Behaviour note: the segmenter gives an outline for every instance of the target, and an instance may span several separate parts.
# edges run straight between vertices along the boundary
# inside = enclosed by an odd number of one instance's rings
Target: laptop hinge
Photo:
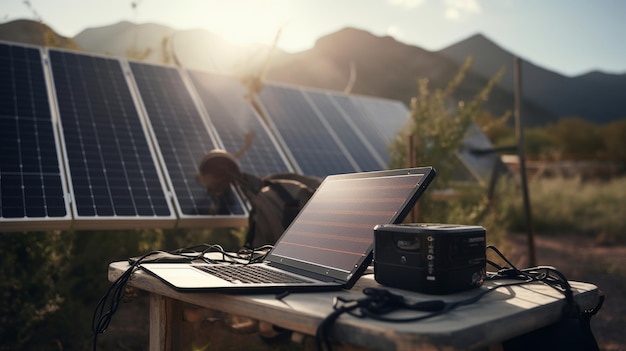
[[[283,264],[277,262],[273,262],[269,261],[267,265],[286,271],[299,275],[305,276],[314,279],[326,282],[335,282],[341,284],[345,284],[345,281],[338,279],[334,278],[330,276],[317,273],[307,270]]]

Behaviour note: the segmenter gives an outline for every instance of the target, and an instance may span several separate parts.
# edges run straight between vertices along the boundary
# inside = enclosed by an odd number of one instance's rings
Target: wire
[[[116,312],[122,299],[126,285],[130,279],[132,274],[142,261],[148,257],[163,252],[161,251],[152,251],[143,255],[134,261],[126,271],[119,277],[115,280],[106,292],[101,298],[96,306],[92,319],[93,344],[92,347],[94,351],[97,349],[97,336],[105,331],[109,326],[113,316]]]
[[[563,311],[563,316],[580,316],[580,310],[573,298],[573,293],[570,285],[564,274],[550,266],[541,266],[523,269],[517,269],[495,246],[487,246],[486,249],[494,251],[509,267],[503,267],[491,261],[486,262],[497,268],[497,272],[486,278],[493,281],[506,279],[515,281],[499,284],[485,289],[473,296],[463,300],[447,303],[441,300],[433,300],[410,303],[402,296],[381,288],[363,288],[364,297],[360,299],[348,299],[338,296],[333,303],[333,310],[319,325],[316,332],[316,345],[318,351],[332,350],[332,345],[328,337],[329,328],[342,314],[346,313],[359,318],[369,318],[379,321],[395,323],[404,323],[421,321],[447,313],[459,307],[475,303],[488,294],[498,289],[538,282],[543,283],[562,293],[567,303]],[[422,312],[418,315],[407,317],[389,317],[387,314],[399,310],[409,310]],[[590,311],[589,313],[597,313],[597,311]]]
[[[265,245],[257,248],[249,249],[243,249],[234,254],[226,251],[221,245],[211,244],[202,244],[178,249],[171,251],[151,251],[139,257],[128,258],[129,268],[119,277],[114,281],[105,293],[100,299],[94,311],[92,318],[92,327],[93,339],[92,350],[96,351],[98,335],[104,333],[110,324],[113,316],[116,312],[124,295],[125,289],[135,270],[139,268],[142,263],[151,262],[189,262],[197,260],[213,264],[218,263],[239,264],[245,265],[260,262],[262,262],[273,247],[272,245]],[[206,253],[217,252],[221,254],[221,259],[212,259],[206,256]]]
[[[499,257],[509,265],[509,267],[501,267],[489,261],[487,261],[499,270],[496,273],[488,278],[488,280],[505,279],[526,279],[530,282],[542,282],[560,292],[564,294],[567,303],[566,308],[569,308],[572,312],[577,313],[579,309],[573,298],[573,293],[568,280],[564,274],[551,266],[540,266],[523,269],[519,269],[508,260],[495,246],[489,245],[485,249],[494,251]]]

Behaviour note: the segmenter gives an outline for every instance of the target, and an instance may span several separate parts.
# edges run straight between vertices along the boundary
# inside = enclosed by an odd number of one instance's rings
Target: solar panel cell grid
[[[359,129],[365,137],[383,159],[386,165],[388,164],[390,159],[387,147],[387,141],[363,110],[358,107],[348,96],[336,95],[332,95],[337,104]]]
[[[190,71],[190,76],[208,114],[209,118],[217,133],[225,149],[231,153],[237,153],[246,143],[246,136],[250,133],[253,137],[250,147],[239,159],[241,169],[245,172],[259,176],[265,176],[269,174],[287,172],[291,171],[284,156],[255,112],[251,104],[245,97],[244,87],[235,78],[227,76],[198,71]]]
[[[211,216],[219,215],[226,216],[238,215],[243,216],[247,214],[241,201],[235,193],[231,192],[219,198],[214,198],[208,195],[206,190],[195,181],[198,164],[207,152],[217,147],[212,139],[202,118],[178,70],[171,67],[165,67],[131,62],[130,66],[147,114],[170,179],[180,213],[185,216],[196,216],[200,215]]]
[[[352,98],[356,103],[367,115],[381,132],[389,143],[397,136],[395,135],[408,123],[409,111],[405,105],[400,101],[381,99],[381,98],[361,96],[352,96]]]
[[[142,220],[152,218],[176,220],[157,164],[162,162],[181,217],[222,216],[232,218],[245,218],[248,214],[241,199],[234,191],[220,198],[212,198],[195,180],[198,163],[209,150],[220,147],[235,153],[245,146],[249,136],[253,136],[250,146],[239,160],[242,170],[258,176],[293,171],[316,176],[383,169],[388,158],[386,144],[406,118],[406,108],[399,102],[304,90],[266,83],[258,98],[269,120],[267,126],[245,97],[245,88],[233,77],[189,70],[186,77],[176,68],[130,62],[131,76],[136,84],[137,96],[130,88],[121,62],[117,59],[53,49],[47,51],[63,144],[60,150],[52,117],[42,52],[39,48],[0,43],[0,162],[0,219],[58,218],[69,223],[71,218],[66,200],[65,179],[59,154],[66,156],[74,216],[81,224],[96,219],[125,219],[123,227],[128,227],[128,219]],[[136,104],[137,97],[146,113],[148,129],[144,126]],[[156,142],[156,158],[148,137]]]
[[[63,185],[63,179],[56,146],[56,141],[40,49],[0,43],[0,120],[0,219],[69,219],[68,207],[65,201],[65,191]]]
[[[355,128],[351,125],[351,121],[344,113],[334,102],[330,93],[326,93],[310,91],[305,91],[320,111],[322,115],[332,128],[359,166],[361,171],[368,171],[381,170],[387,167],[379,156],[374,155],[375,152],[364,137],[360,137]]]
[[[83,55],[74,53],[50,50],[50,59],[66,151],[73,188],[73,194],[78,217],[171,217],[172,214],[135,105],[119,60]]]
[[[351,173],[357,170],[341,149],[300,90],[276,85],[266,84],[260,94],[260,99],[274,127],[284,142],[303,174],[324,177],[331,174]]]

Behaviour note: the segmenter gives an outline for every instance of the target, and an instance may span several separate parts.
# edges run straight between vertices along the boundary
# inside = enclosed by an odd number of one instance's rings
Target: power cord
[[[144,260],[150,256],[161,254],[163,251],[151,251],[135,259],[127,270],[119,277],[115,280],[99,301],[92,317],[92,324],[93,340],[92,349],[95,351],[97,348],[97,339],[98,335],[104,333],[110,324],[113,316],[116,312],[123,297],[125,288],[133,273]]]
[[[496,268],[497,272],[490,274],[486,279],[491,280],[516,280],[512,282],[500,284],[484,289],[477,294],[469,298],[454,302],[446,302],[438,299],[413,303],[408,302],[404,296],[396,294],[382,288],[363,288],[364,297],[360,299],[346,299],[337,295],[333,303],[333,310],[319,325],[316,332],[316,345],[318,351],[328,350],[332,351],[332,345],[328,337],[329,329],[342,314],[347,313],[358,318],[369,318],[380,321],[395,323],[417,322],[443,314],[465,305],[473,304],[488,294],[498,289],[537,282],[541,282],[555,289],[564,295],[566,302],[563,312],[563,316],[590,317],[598,312],[604,300],[602,295],[598,304],[593,310],[581,312],[578,304],[574,301],[572,289],[565,275],[553,267],[547,266],[542,266],[523,269],[517,269],[495,246],[487,246],[486,250],[492,250],[510,266],[503,267],[489,260],[486,262]],[[399,310],[405,310],[420,311],[419,315],[407,317],[389,317],[387,314]]]
[[[104,333],[108,327],[124,296],[125,289],[135,270],[139,268],[142,263],[175,263],[198,261],[202,261],[208,263],[227,263],[234,264],[238,262],[244,262],[239,264],[246,265],[263,261],[273,247],[272,245],[265,245],[257,248],[247,249],[249,248],[242,249],[233,254],[224,250],[222,246],[213,244],[203,244],[199,245],[178,249],[171,251],[151,251],[138,257],[132,257],[128,259],[129,267],[123,274],[114,281],[105,293],[100,299],[94,311],[92,318],[92,327],[93,339],[92,350],[96,351],[98,335]],[[206,256],[206,253],[217,252],[221,254],[221,258],[217,259],[213,259]]]

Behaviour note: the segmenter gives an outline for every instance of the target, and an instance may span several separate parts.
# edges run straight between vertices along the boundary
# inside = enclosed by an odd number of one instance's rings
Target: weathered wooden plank
[[[390,323],[343,315],[338,319],[331,332],[331,337],[345,344],[377,350],[396,350],[433,349],[462,350],[486,347],[556,322],[559,318],[565,302],[559,292],[541,283],[534,283],[529,285],[510,287],[496,290],[477,302],[424,321],[412,323]],[[129,282],[131,286],[151,292],[156,305],[160,306],[151,320],[159,321],[151,331],[151,344],[154,336],[156,345],[168,345],[168,333],[175,324],[167,307],[167,300],[184,302],[222,312],[245,317],[311,336],[315,334],[318,325],[332,310],[333,299],[337,296],[348,298],[363,298],[362,289],[366,287],[379,286],[370,275],[363,276],[352,290],[312,293],[293,293],[279,300],[273,294],[252,295],[231,295],[216,293],[181,293],[170,288],[155,278],[141,271],[137,271]],[[595,306],[598,300],[598,289],[595,285],[578,282],[571,282],[577,301],[584,310]],[[472,290],[456,294],[440,296],[429,295],[388,288],[414,302],[436,299],[441,299],[447,302],[458,301],[475,295],[479,290]],[[123,273],[128,266],[124,261],[110,264],[109,280],[113,280]],[[415,312],[394,312],[393,316],[405,316]],[[482,289],[493,287],[496,282],[488,282]],[[170,350],[163,346],[153,350]]]

